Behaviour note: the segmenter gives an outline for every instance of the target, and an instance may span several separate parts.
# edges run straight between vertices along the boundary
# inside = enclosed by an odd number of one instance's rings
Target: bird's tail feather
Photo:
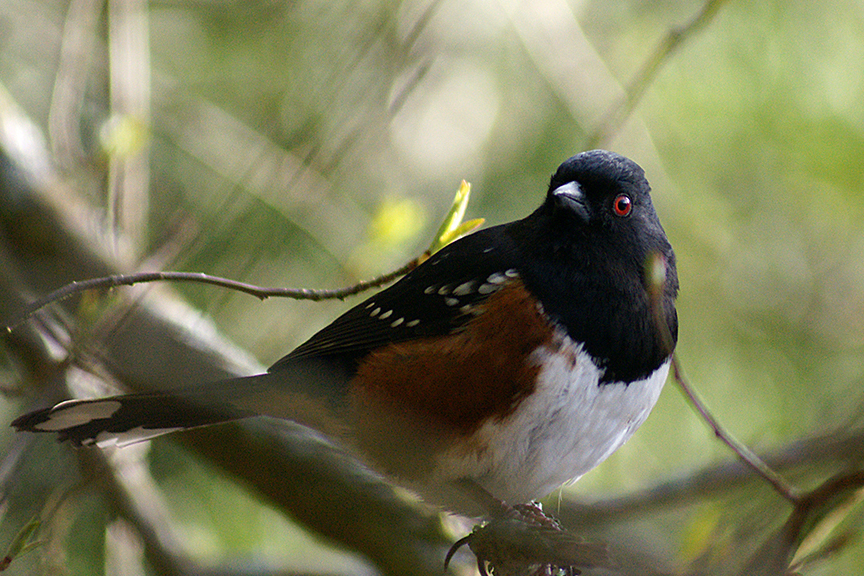
[[[272,380],[276,377],[270,373],[228,380],[194,388],[123,395],[93,399],[64,401],[52,407],[31,412],[16,419],[11,424],[20,431],[56,433],[61,441],[67,440],[76,445],[126,445],[176,431],[227,422],[269,412],[260,408],[267,403],[266,397],[275,391]]]

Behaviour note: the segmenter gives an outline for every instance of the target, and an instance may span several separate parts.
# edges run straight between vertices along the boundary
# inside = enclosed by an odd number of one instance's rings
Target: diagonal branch
[[[686,379],[683,374],[677,355],[673,355],[672,362],[673,377],[681,390],[703,419],[713,431],[714,435],[724,443],[748,466],[764,479],[782,496],[791,503],[796,504],[800,501],[801,497],[798,490],[790,484],[747,446],[736,438],[721,425]]]
[[[611,135],[615,134],[630,116],[664,65],[675,51],[685,42],[710,23],[726,0],[708,0],[696,16],[687,24],[674,28],[667,33],[627,86],[621,99],[608,110],[604,118],[586,139],[586,149],[595,148],[603,142],[608,141]]]
[[[658,252],[649,255],[646,264],[646,275],[656,329],[663,346],[671,356],[673,377],[690,402],[719,439],[728,446],[742,461],[770,484],[780,495],[793,504],[799,503],[801,497],[796,489],[768,465],[748,447],[723,428],[683,375],[679,360],[674,350],[675,346],[670,329],[665,320],[662,298],[665,292],[667,264],[665,256]]]

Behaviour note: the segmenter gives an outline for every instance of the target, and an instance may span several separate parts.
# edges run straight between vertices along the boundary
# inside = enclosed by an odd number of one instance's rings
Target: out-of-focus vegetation
[[[493,224],[521,217],[538,206],[552,170],[591,141],[631,157],[645,168],[658,212],[678,255],[681,276],[679,355],[688,375],[722,423],[756,450],[785,458],[783,473],[804,490],[862,464],[864,385],[864,7],[856,1],[715,2],[716,12],[663,59],[632,114],[620,125],[606,122],[663,39],[692,20],[703,7],[692,2],[460,0],[359,1],[4,0],[0,5],[0,97],[3,324],[40,290],[109,270],[83,267],[78,247],[55,245],[50,221],[19,226],[32,202],[19,185],[22,170],[34,173],[29,183],[52,194],[60,221],[75,218],[82,230],[103,234],[91,249],[122,270],[167,269],[201,271],[263,285],[334,287],[395,268],[425,248],[462,178],[474,186],[468,214]],[[635,508],[584,529],[592,535],[654,560],[654,573],[736,573],[786,518],[792,508],[762,483],[731,474],[712,484],[698,484],[699,470],[728,470],[731,455],[670,383],[648,423],[628,445],[577,484],[550,497],[549,506],[599,502],[668,482],[662,497],[625,500]],[[153,562],[153,539],[124,510],[91,456],[1,429],[0,549],[36,514],[44,545],[12,561],[8,574],[191,574],[185,565]],[[224,471],[231,466],[196,455],[197,440],[180,447],[171,439],[153,442],[136,466],[164,505],[182,555],[219,573],[369,573],[387,568],[329,544],[291,521],[259,485],[251,493]],[[171,286],[204,314],[178,321],[206,333],[210,323],[263,364],[273,362],[350,304],[256,300],[207,286]],[[58,320],[43,320],[38,338],[6,338],[2,421],[57,398],[43,389],[46,369],[31,352],[42,343],[55,363],[75,349],[71,363],[87,371],[109,356],[112,333],[100,315],[108,304],[78,302]],[[861,490],[831,508],[801,547],[801,575],[859,574],[864,562]],[[135,367],[135,356],[98,367],[128,385],[152,367]],[[194,378],[178,368],[164,378]]]

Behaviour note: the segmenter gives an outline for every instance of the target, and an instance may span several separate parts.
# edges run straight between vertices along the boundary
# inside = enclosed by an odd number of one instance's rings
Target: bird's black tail
[[[163,434],[245,418],[262,412],[253,408],[251,399],[265,395],[268,390],[272,393],[272,373],[228,380],[194,388],[114,396],[94,399],[64,401],[52,407],[39,410],[24,415],[11,422],[19,431],[56,433],[61,441],[67,440],[78,446],[95,444],[102,446],[114,444],[121,446],[149,439]]]

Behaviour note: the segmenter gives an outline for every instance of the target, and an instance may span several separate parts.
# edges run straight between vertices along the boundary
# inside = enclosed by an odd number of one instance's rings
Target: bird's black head
[[[650,188],[641,167],[631,160],[620,155],[603,150],[593,150],[576,155],[561,164],[551,179],[545,203],[539,211],[548,241],[560,252],[570,252],[568,259],[582,261],[587,258],[591,262],[583,262],[582,267],[600,270],[604,269],[613,274],[620,266],[632,271],[634,266],[642,267],[650,253],[662,253],[673,267],[671,271],[674,276],[674,255],[651,201]]]
[[[640,166],[628,158],[603,150],[594,150],[574,156],[561,164],[551,179],[545,207],[552,215],[551,221],[564,240],[575,234],[592,239],[596,243],[618,246],[619,251],[628,252],[647,243],[646,248],[663,249],[662,243],[668,244],[650,198],[650,187]]]
[[[587,350],[607,368],[606,381],[633,381],[656,369],[670,353],[658,339],[646,276],[646,265],[653,254],[661,255],[666,264],[666,281],[659,305],[673,339],[677,336],[677,320],[674,303],[678,288],[675,257],[650,199],[650,188],[643,171],[635,162],[612,152],[595,150],[579,154],[563,162],[552,177],[545,203],[521,225],[514,228],[514,240],[524,248],[524,275],[532,290],[540,297],[547,312],[566,328],[572,339],[584,343]]]

